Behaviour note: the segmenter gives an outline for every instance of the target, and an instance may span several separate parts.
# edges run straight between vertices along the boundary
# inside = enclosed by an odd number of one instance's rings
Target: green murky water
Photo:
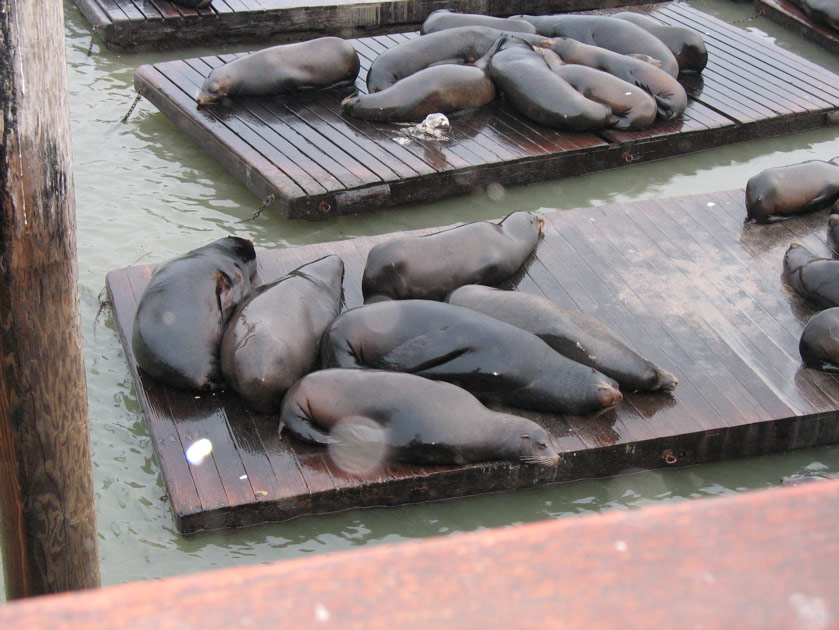
[[[157,464],[112,317],[107,310],[99,314],[106,272],[129,265],[160,261],[231,233],[252,238],[258,248],[284,247],[466,221],[498,218],[514,210],[560,209],[743,187],[750,176],[770,166],[839,156],[839,127],[785,137],[750,142],[701,153],[587,176],[507,189],[499,201],[479,194],[311,224],[264,215],[250,222],[260,202],[145,100],[125,124],[119,123],[134,97],[133,71],[139,64],[215,52],[204,49],[135,55],[110,53],[97,41],[92,42],[88,23],[69,0],[65,5],[77,209],[82,309],[103,584],[112,584],[349,548],[481,529],[615,508],[624,509],[652,503],[726,494],[777,484],[781,476],[810,473],[839,476],[839,447],[806,449],[786,454],[662,471],[638,471],[608,479],[585,480],[522,491],[395,508],[360,510],[184,539],[176,532]],[[740,25],[839,73],[839,58],[761,18]],[[724,0],[691,0],[691,5],[731,22],[751,16],[752,7]]]

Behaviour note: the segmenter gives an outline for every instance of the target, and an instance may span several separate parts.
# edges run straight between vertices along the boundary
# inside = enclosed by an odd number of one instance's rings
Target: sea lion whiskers
[[[558,454],[554,457],[545,455],[541,456],[526,455],[520,457],[520,460],[525,463],[539,465],[547,467],[558,467],[562,462],[561,455]]]

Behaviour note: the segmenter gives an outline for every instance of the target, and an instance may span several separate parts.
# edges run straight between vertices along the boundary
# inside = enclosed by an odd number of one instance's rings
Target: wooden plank
[[[709,64],[703,75],[684,77],[690,100],[685,114],[675,121],[660,121],[644,131],[584,133],[561,132],[526,121],[501,99],[484,108],[452,115],[449,140],[419,139],[405,134],[404,125],[358,121],[344,115],[339,103],[353,88],[309,92],[276,97],[237,99],[231,108],[219,105],[198,109],[191,100],[211,69],[240,55],[170,61],[137,69],[136,84],[144,89],[144,95],[274,209],[286,217],[314,219],[462,193],[494,183],[517,184],[605,169],[686,153],[750,139],[820,127],[839,109],[839,77],[713,17],[675,2],[651,7],[633,7],[667,23],[692,27],[704,33],[709,50]],[[415,32],[353,39],[353,45],[361,54],[361,69],[355,89],[367,91],[362,79],[374,58],[390,47],[418,36]]]
[[[839,33],[825,25],[816,23],[809,18],[801,9],[787,0],[754,0],[755,8],[762,11],[770,19],[816,43],[834,53],[839,53]]]
[[[388,505],[511,488],[575,478],[614,474],[632,468],[688,464],[838,441],[839,378],[801,367],[796,343],[812,310],[781,283],[780,272],[785,247],[796,239],[825,254],[825,212],[804,215],[770,225],[746,224],[743,190],[681,198],[602,206],[547,214],[544,235],[528,265],[504,287],[540,294],[599,319],[641,354],[675,374],[681,382],[673,394],[626,393],[623,404],[598,417],[575,417],[508,409],[540,423],[553,434],[564,457],[562,467],[551,469],[494,462],[457,467],[388,466],[357,477],[338,468],[323,450],[277,434],[277,417],[250,414],[233,393],[196,396],[154,382],[138,370],[129,346],[137,299],[152,271],[149,265],[111,272],[107,282],[119,331],[170,496],[178,527],[185,533],[368,505]],[[399,233],[258,252],[258,280],[265,283],[326,254],[340,255],[345,264],[344,303],[347,308],[362,304],[361,279],[367,253],[374,244],[405,234]],[[184,461],[184,450],[201,437],[213,441],[213,453],[204,466],[192,467]],[[428,234],[441,227],[411,233]]]
[[[839,480],[824,480],[795,487],[783,487],[730,496],[651,506],[390,545],[110,587],[81,593],[12,602],[0,609],[0,622],[4,627],[108,630],[189,627],[240,627],[244,618],[249,625],[269,627],[280,617],[288,627],[308,627],[321,624],[344,628],[525,628],[558,627],[598,629],[641,628],[674,623],[713,629],[758,627],[770,630],[802,627],[830,628],[839,602],[839,540],[835,534],[835,515],[839,513]]]

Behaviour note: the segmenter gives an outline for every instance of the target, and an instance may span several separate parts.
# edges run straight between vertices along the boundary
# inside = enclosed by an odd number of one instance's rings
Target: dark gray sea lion
[[[324,37],[301,42],[274,46],[240,57],[211,71],[201,87],[197,100],[200,105],[214,103],[226,97],[241,95],[275,95],[307,88],[323,88],[354,81],[358,73],[360,65],[358,54],[350,43],[338,37]]]
[[[839,2],[836,0],[791,0],[792,3],[800,8],[810,19],[818,24],[831,28],[836,31],[839,31]]]
[[[679,67],[676,59],[668,47],[657,37],[631,22],[600,15],[586,15],[558,14],[545,16],[516,16],[534,25],[540,35],[553,38],[560,37],[570,38],[582,43],[595,46],[621,54],[640,54],[647,55],[659,61],[663,70],[673,77],[678,75]]]
[[[543,223],[543,218],[529,212],[520,211],[509,215],[497,224],[489,221],[466,224],[428,235],[397,238],[374,245],[368,253],[362,280],[362,291],[365,299],[382,296],[398,299],[415,298],[441,300],[454,289],[465,284],[498,284],[507,279],[519,269],[537,245]]]
[[[132,347],[138,365],[156,379],[179,388],[205,390],[219,387],[222,381],[219,366],[219,347],[225,326],[239,303],[251,290],[250,280],[256,269],[255,252],[250,240],[236,237],[226,237],[177,257],[157,267],[139,300],[132,335]]]
[[[829,207],[839,200],[839,166],[825,161],[814,160],[801,163],[766,169],[749,179],[746,188],[746,208],[748,217],[758,222],[765,222],[795,214],[819,210]]]
[[[383,444],[385,458],[421,464],[459,464],[489,460],[504,460],[554,466],[561,462],[550,434],[539,425],[525,418],[487,409],[473,396],[459,387],[409,374],[358,369],[331,369],[311,373],[296,383],[285,396],[280,417],[279,432],[286,428],[299,439],[320,445],[333,445],[339,440],[350,440],[363,448],[365,442]]]
[[[400,80],[383,90],[368,94],[356,94],[345,99],[340,105],[352,116],[361,119],[383,121],[409,121],[422,120],[431,113],[448,113],[482,106],[494,100],[496,95],[495,86],[488,72],[488,62],[495,49],[494,47],[472,65],[441,64],[425,68]]]
[[[622,398],[616,382],[594,369],[571,360],[557,352],[533,334],[479,312],[454,305],[426,300],[394,300],[373,303],[344,312],[329,327],[323,337],[321,355],[324,367],[366,367],[411,373],[456,384],[484,399],[524,408],[570,414],[596,413],[616,405]]]
[[[383,52],[373,60],[367,76],[368,93],[380,91],[404,78],[430,66],[444,64],[471,64],[485,55],[505,32],[497,29],[479,26],[463,26],[439,31],[403,42]],[[517,35],[535,46],[547,39],[541,36],[521,33]]]
[[[816,304],[823,307],[834,307],[839,306],[839,261],[816,256],[799,243],[792,243],[784,256],[784,274],[791,285],[799,294]]]
[[[538,52],[542,54],[552,71],[566,81],[576,90],[590,100],[601,103],[609,107],[612,114],[609,125],[621,130],[643,130],[654,123],[657,113],[657,106],[654,98],[646,91],[615,76],[597,69],[577,64],[565,64],[557,54],[549,49],[539,48]]]
[[[565,63],[583,65],[601,70],[639,87],[652,94],[657,103],[659,115],[666,120],[671,120],[682,114],[687,106],[687,95],[683,86],[674,78],[667,73],[651,64],[631,56],[621,54],[595,46],[584,44],[568,38],[556,38],[543,41],[540,45],[556,52]]]
[[[537,29],[525,20],[514,18],[506,18],[475,14],[455,12],[448,9],[439,9],[431,13],[422,24],[420,31],[423,35],[447,29],[464,26],[483,26],[509,32],[519,32],[535,34]]]
[[[662,41],[674,55],[677,61],[680,72],[701,72],[707,64],[708,56],[707,49],[701,33],[691,28],[678,26],[666,25],[651,17],[633,12],[622,12],[611,15],[614,18],[628,21],[642,28]]]
[[[302,266],[276,281],[260,287],[240,305],[227,326],[222,340],[220,354],[222,373],[229,384],[245,401],[249,407],[263,414],[278,411],[283,396],[293,383],[313,369],[317,362],[320,340],[327,327],[341,310],[343,263],[338,256],[331,255]]]
[[[679,381],[671,374],[638,354],[621,341],[600,322],[582,313],[565,308],[541,296],[515,291],[506,291],[478,285],[467,285],[456,290],[447,297],[446,302],[475,310],[533,333],[558,352],[573,360],[596,369],[617,381],[623,389],[649,391],[673,391]]]
[[[826,372],[839,373],[839,307],[834,307],[821,311],[810,318],[803,331],[800,339],[799,348],[800,355],[805,365]]]
[[[508,102],[520,113],[535,122],[549,127],[577,131],[602,129],[610,126],[612,113],[608,106],[588,99],[566,81],[551,70],[544,58],[527,43],[515,37],[510,37],[492,57],[489,64],[491,77]]]

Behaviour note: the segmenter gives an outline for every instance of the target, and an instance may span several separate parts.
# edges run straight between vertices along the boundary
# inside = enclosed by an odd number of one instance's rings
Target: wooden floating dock
[[[756,10],[762,10],[767,17],[789,29],[820,45],[830,51],[839,54],[839,33],[827,26],[813,22],[802,10],[787,0],[753,0]]]
[[[197,394],[167,387],[139,373],[129,343],[137,301],[152,271],[152,265],[131,267],[108,273],[107,286],[116,320],[171,501],[177,526],[184,533],[287,519],[297,515],[366,506],[390,505],[460,496],[594,476],[612,475],[630,469],[684,465],[830,443],[839,441],[839,381],[837,377],[801,367],[798,346],[800,334],[812,311],[781,281],[782,257],[791,241],[799,241],[818,254],[828,256],[825,213],[810,214],[771,225],[746,224],[743,190],[696,196],[546,213],[546,231],[516,287],[590,314],[606,324],[643,355],[674,373],[680,382],[673,395],[627,393],[621,406],[597,417],[562,416],[515,410],[544,425],[556,438],[564,463],[556,469],[499,462],[460,466],[420,466],[394,464],[360,478],[344,472],[319,448],[277,436],[277,417],[249,414],[234,393]],[[259,277],[267,282],[325,254],[339,254],[345,262],[344,298],[348,308],[362,304],[360,281],[369,247],[402,234],[387,235],[259,252]],[[202,437],[212,442],[212,454],[201,465],[190,466],[183,452]]]
[[[201,44],[227,45],[237,43],[294,41],[327,35],[334,35],[346,38],[396,31],[415,30],[433,10],[445,8],[459,11],[501,16],[519,14],[541,14],[587,10],[602,6],[600,0],[514,0],[504,1],[438,0],[337,0],[322,2],[315,0],[213,0],[209,7],[202,9],[190,9],[166,0],[74,0],[76,5],[91,24],[93,32],[102,38],[107,48],[120,51],[159,50]],[[631,4],[638,0],[610,0],[608,5],[613,7]]]
[[[188,59],[141,66],[135,73],[135,88],[269,206],[286,217],[314,219],[364,211],[371,207],[429,200],[482,188],[490,183],[517,184],[586,173],[700,150],[751,139],[822,127],[839,107],[839,76],[787,51],[681,3],[638,8],[667,23],[691,27],[703,32],[709,52],[709,64],[701,76],[683,79],[691,99],[685,114],[674,122],[659,121],[646,131],[581,133],[555,131],[526,121],[501,100],[479,109],[452,116],[452,138],[449,142],[409,139],[404,133],[405,125],[359,121],[342,115],[339,103],[351,90],[312,91],[279,97],[237,99],[235,107],[214,106],[198,110],[194,96],[210,71],[237,55]],[[384,50],[418,34],[413,33],[352,40],[363,61],[356,87],[364,92],[366,73],[372,60]]]
[[[153,630],[176,628],[274,627],[279,618],[287,628],[331,627],[376,630],[479,630],[521,628],[556,628],[601,630],[691,626],[708,630],[818,628],[835,628],[835,612],[839,607],[839,539],[836,535],[836,516],[839,511],[839,480],[826,480],[792,488],[775,488],[731,496],[679,502],[448,536],[142,582],[77,593],[11,602],[0,608],[0,626],[10,628],[80,630]]]

